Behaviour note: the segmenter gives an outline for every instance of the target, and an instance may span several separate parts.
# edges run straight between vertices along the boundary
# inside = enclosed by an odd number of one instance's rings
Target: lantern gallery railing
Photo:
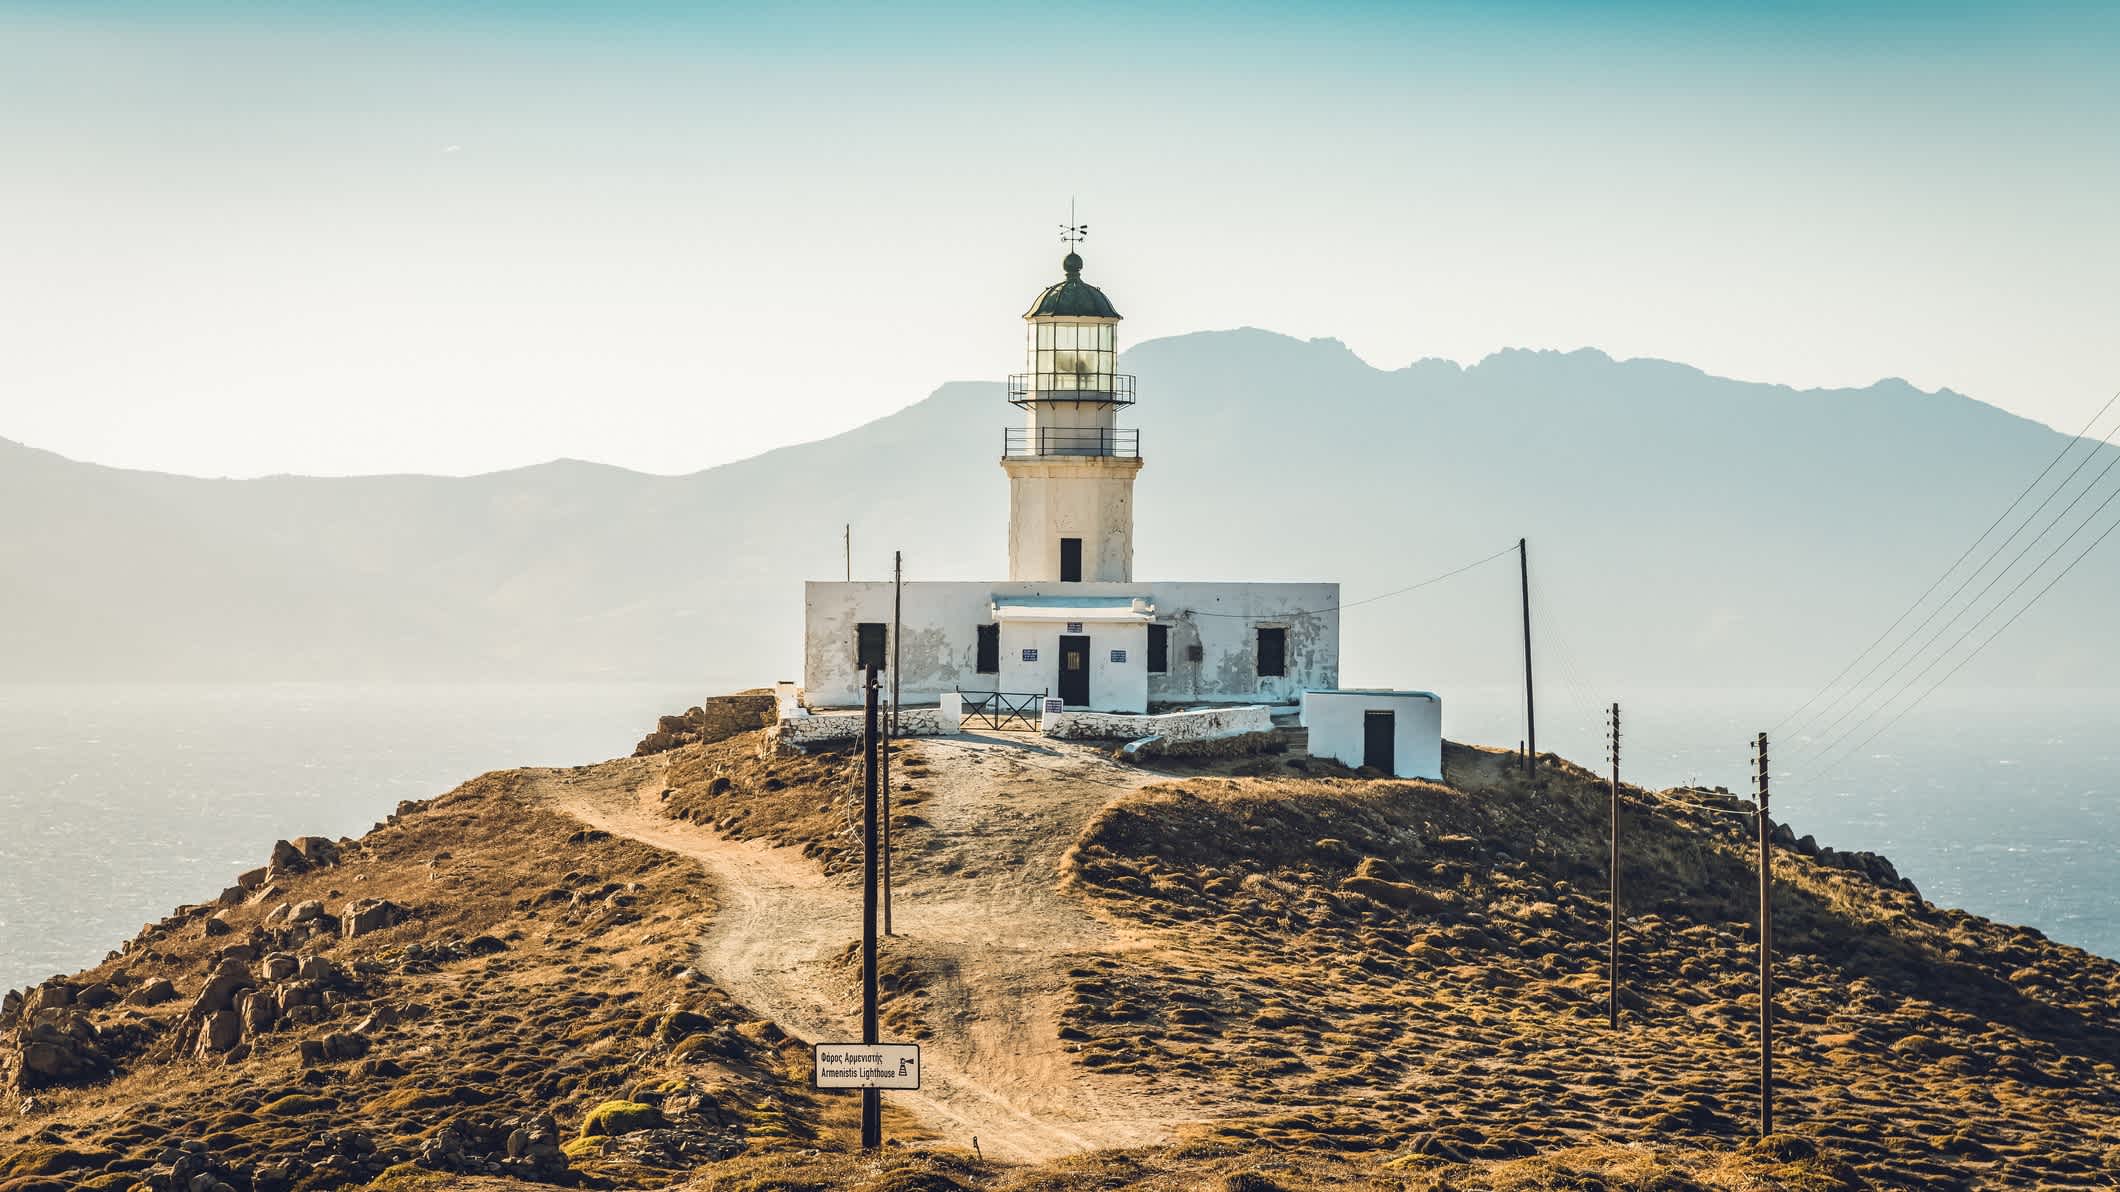
[[[1139,429],[1053,428],[1010,427],[1005,429],[1004,458],[1067,457],[1096,457],[1139,458]]]
[[[1040,402],[1079,402],[1122,406],[1134,404],[1134,378],[1131,374],[1062,371],[1012,374],[1008,379],[1008,401],[1019,406]]]

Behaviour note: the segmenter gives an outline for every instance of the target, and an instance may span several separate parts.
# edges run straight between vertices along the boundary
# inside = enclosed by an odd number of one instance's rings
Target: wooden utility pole
[[[878,1043],[878,705],[879,687],[877,671],[873,665],[866,668],[864,749],[863,894],[864,932],[862,946],[862,1041],[869,1046]],[[880,1090],[873,1087],[862,1088],[861,1121],[861,1147],[868,1151],[882,1147]]]
[[[894,552],[894,600],[891,636],[892,656],[890,665],[891,695],[882,766],[882,815],[881,828],[883,919],[883,934],[892,935],[892,872],[890,750],[898,731],[902,665],[902,552]]]
[[[1609,733],[1611,769],[1610,792],[1610,832],[1608,940],[1608,1006],[1609,1026],[1616,1030],[1619,1020],[1619,945],[1621,884],[1620,793],[1619,772],[1621,749],[1621,721],[1619,703],[1611,704]]]
[[[1525,773],[1527,777],[1536,777],[1535,705],[1533,683],[1531,632],[1531,615],[1528,586],[1528,552],[1526,539],[1520,537],[1519,544],[1522,605],[1526,719]]]
[[[1762,1138],[1773,1133],[1773,1080],[1772,1057],[1773,994],[1771,892],[1772,888],[1771,857],[1770,778],[1768,736],[1761,732],[1756,739],[1757,822],[1759,857],[1759,891],[1760,1040],[1759,1065],[1760,1101],[1759,1129]]]

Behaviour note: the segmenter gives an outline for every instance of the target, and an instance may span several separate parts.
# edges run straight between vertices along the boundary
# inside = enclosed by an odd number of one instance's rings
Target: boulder
[[[273,846],[268,869],[284,873],[294,873],[301,872],[307,867],[307,863],[300,849],[288,840],[278,840]]]
[[[216,913],[207,919],[203,926],[203,932],[206,937],[214,937],[232,934],[233,928],[223,913]]]
[[[296,977],[301,962],[294,955],[287,953],[273,953],[267,955],[260,964],[258,972],[260,980],[269,983],[275,983]]]
[[[306,923],[323,917],[324,905],[320,900],[310,899],[293,904],[289,916],[289,922],[296,924]]]
[[[339,846],[332,839],[315,836],[302,836],[291,842],[305,863],[314,867],[322,867],[336,864],[340,856]]]
[[[261,990],[249,990],[238,996],[236,1008],[245,1037],[254,1037],[270,1029],[277,1017],[277,1007],[271,995]]]
[[[240,1040],[242,1032],[241,1018],[232,1010],[220,1010],[207,1015],[201,1022],[198,1033],[196,1053],[199,1058],[211,1058],[229,1050]]]
[[[75,996],[75,1004],[87,1009],[99,1009],[118,1000],[118,994],[107,984],[98,982],[83,989]]]
[[[254,984],[244,964],[234,959],[220,961],[208,978],[194,1002],[190,1011],[193,1016],[200,1017],[231,1009],[237,992]]]
[[[316,983],[320,985],[335,982],[342,979],[342,974],[336,965],[327,957],[312,954],[301,958],[296,974],[302,981]]]
[[[246,892],[254,890],[264,883],[268,867],[259,867],[243,872],[237,876],[237,885]]]
[[[172,1000],[178,996],[177,992],[172,982],[162,977],[154,977],[144,982],[124,999],[127,1004],[141,1006],[152,1006]]]
[[[72,1006],[75,995],[75,988],[65,981],[52,980],[32,990],[23,1006],[22,1012],[24,1017],[34,1016],[39,1010]]]
[[[349,939],[391,927],[402,921],[407,915],[406,909],[386,899],[362,899],[347,903],[341,918],[344,935]]]

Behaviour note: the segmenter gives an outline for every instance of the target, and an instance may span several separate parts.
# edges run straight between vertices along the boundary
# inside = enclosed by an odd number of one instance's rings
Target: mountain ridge
[[[1143,397],[1127,414],[1148,462],[1137,486],[1137,575],[1337,578],[1350,602],[1403,587],[1529,537],[1535,572],[1594,678],[1693,686],[1812,684],[1869,640],[2067,440],[2056,431],[1963,395],[1886,378],[1861,389],[1802,389],[1715,377],[1689,365],[1587,350],[1504,349],[1468,367],[1437,360],[1378,370],[1339,342],[1241,328],[1144,341],[1124,354]],[[880,579],[902,549],[910,580],[1002,576],[1007,487],[996,466],[1001,428],[1019,421],[996,381],[950,381],[917,402],[844,432],[677,476],[564,459],[471,476],[204,478],[109,468],[19,444],[9,455],[39,465],[0,469],[0,500],[41,514],[0,528],[0,645],[27,679],[689,679],[737,686],[796,676],[803,580],[844,575],[842,526],[853,524],[855,574]],[[1514,593],[1476,576],[1347,613],[1343,680],[1428,687],[1510,681]],[[2120,573],[2097,557],[2015,628],[2006,668],[1983,661],[1966,676],[2040,683],[2099,682],[2120,657],[2120,639],[2097,623],[2089,593]]]

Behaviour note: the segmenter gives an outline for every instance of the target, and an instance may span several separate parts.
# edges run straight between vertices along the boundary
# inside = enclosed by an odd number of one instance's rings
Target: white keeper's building
[[[803,690],[811,708],[847,707],[860,703],[864,660],[873,658],[886,671],[902,649],[901,698],[906,706],[933,703],[946,692],[1058,695],[1070,709],[1131,713],[1219,703],[1294,704],[1304,691],[1335,689],[1339,667],[1339,584],[1143,581],[1134,575],[1133,487],[1143,462],[1138,430],[1119,427],[1118,415],[1135,401],[1133,376],[1116,373],[1118,311],[1101,291],[1081,280],[1082,258],[1071,251],[1062,262],[1066,278],[1042,291],[1026,314],[1028,371],[1008,378],[1008,400],[1024,412],[1023,423],[1007,430],[1001,465],[1011,484],[1007,580],[988,582],[907,582],[903,591],[903,641],[892,643],[893,583],[816,581],[807,582]]]

